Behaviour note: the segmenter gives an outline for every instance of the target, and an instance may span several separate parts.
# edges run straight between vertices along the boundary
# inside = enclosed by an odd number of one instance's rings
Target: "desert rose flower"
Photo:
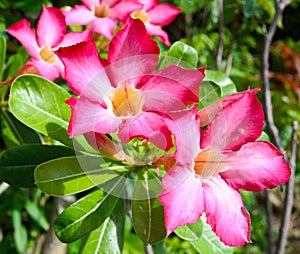
[[[138,9],[131,13],[131,17],[141,19],[144,23],[149,34],[157,37],[161,39],[165,44],[169,46],[171,44],[167,33],[160,28],[167,25],[168,25],[172,22],[181,11],[180,9],[172,5],[167,3],[159,4],[159,0],[137,0],[138,3],[142,4],[143,8]]]
[[[72,113],[69,128],[70,137],[91,132],[105,134],[118,132],[121,142],[126,143],[133,138],[137,137],[149,140],[159,148],[166,150],[173,146],[172,136],[165,123],[165,118],[169,110],[178,110],[186,108],[186,106],[199,101],[199,88],[204,76],[204,69],[197,70],[187,69],[172,65],[155,72],[159,54],[159,48],[156,42],[148,35],[143,22],[137,19],[129,19],[127,24],[112,40],[108,53],[108,60],[99,59],[97,48],[93,42],[82,43],[69,47],[60,49],[58,53],[66,68],[66,79],[71,89],[78,95],[79,99],[72,97],[68,102],[72,109]]]
[[[159,197],[164,207],[166,231],[168,235],[179,226],[196,222],[204,211],[208,222],[221,241],[230,246],[241,246],[250,241],[250,216],[243,204],[239,190],[258,191],[275,187],[279,184],[284,184],[290,176],[290,169],[284,159],[284,155],[269,142],[255,140],[262,134],[263,122],[263,111],[260,103],[254,95],[256,91],[251,90],[246,92],[227,98],[220,111],[213,115],[211,122],[204,131],[199,131],[199,121],[195,112],[191,111],[174,113],[173,117],[174,123],[170,121],[170,130],[174,133],[177,147],[175,160],[167,159],[168,164],[173,161],[173,166],[167,165],[169,169],[162,181],[163,190]]]
[[[92,31],[102,35],[109,39],[112,39],[118,21],[123,21],[125,16],[126,16],[133,11],[141,7],[141,5],[133,1],[123,0],[82,0],[83,5],[76,5],[69,11],[63,11],[66,17],[66,21],[68,25],[90,25],[90,28]]]
[[[92,35],[90,31],[87,30],[82,32],[66,32],[67,28],[64,16],[60,10],[56,8],[43,6],[43,9],[40,17],[38,21],[36,31],[32,28],[30,28],[30,23],[28,20],[24,19],[11,26],[7,29],[8,33],[16,38],[26,49],[28,53],[32,57],[26,64],[26,65],[35,67],[38,71],[40,75],[52,81],[60,76],[64,76],[64,67],[62,63],[55,53],[56,50],[60,47],[66,47],[87,40],[92,39]]]

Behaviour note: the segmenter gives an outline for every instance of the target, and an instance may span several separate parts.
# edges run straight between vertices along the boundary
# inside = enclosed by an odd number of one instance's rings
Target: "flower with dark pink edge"
[[[230,246],[241,246],[250,241],[250,216],[243,204],[241,196],[238,190],[259,191],[269,188],[273,188],[288,181],[290,174],[290,169],[284,159],[284,155],[269,142],[261,141],[256,141],[262,132],[264,116],[261,105],[255,96],[256,90],[251,90],[226,97],[220,105],[220,110],[213,110],[210,123],[204,131],[200,130],[200,125],[198,117],[194,110],[184,111],[173,113],[173,121],[168,122],[169,128],[174,134],[177,149],[175,155],[175,160],[168,159],[168,171],[162,179],[163,192],[158,196],[164,207],[166,231],[168,235],[178,227],[196,222],[205,212],[207,222],[223,243]]]
[[[66,102],[71,106],[72,113],[69,125],[69,136],[74,136],[91,132],[106,134],[117,132],[120,140],[125,144],[133,138],[140,138],[148,140],[161,149],[168,150],[173,146],[172,134],[166,126],[165,119],[169,111],[185,109],[187,105],[198,102],[200,85],[204,77],[204,69],[185,69],[174,65],[155,71],[158,62],[159,48],[156,42],[148,35],[143,22],[137,19],[128,19],[128,23],[112,40],[108,53],[108,60],[99,59],[97,48],[93,42],[82,43],[69,47],[60,49],[58,53],[66,68],[66,79],[71,89],[79,96],[78,100],[74,96]]]
[[[67,28],[64,15],[62,13],[59,9],[52,7],[46,7],[44,6],[40,17],[38,21],[36,31],[30,27],[30,23],[28,20],[24,19],[11,26],[7,29],[8,33],[16,38],[26,49],[28,54],[33,57],[26,63],[26,65],[35,67],[38,71],[40,75],[52,81],[60,76],[64,77],[64,67],[62,63],[55,53],[58,48],[72,45],[84,41],[92,39],[92,35],[90,31],[86,30],[82,32],[67,32]]]

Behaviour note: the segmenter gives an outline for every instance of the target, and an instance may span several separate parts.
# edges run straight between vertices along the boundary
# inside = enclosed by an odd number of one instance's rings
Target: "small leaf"
[[[37,167],[34,173],[35,182],[39,189],[48,194],[48,195],[57,196],[72,194],[84,191],[107,181],[117,176],[119,176],[112,169],[118,168],[122,168],[122,166],[109,166],[102,157],[82,156],[73,156],[71,157],[65,157],[52,160],[43,163]]]
[[[184,226],[178,227],[175,231],[176,235],[185,240],[191,241],[198,240],[201,236],[202,232],[203,224],[201,220],[196,221],[198,222]]]
[[[202,254],[230,254],[234,253],[234,248],[226,246],[222,243],[212,230],[210,226],[206,222],[205,216],[203,215],[200,220],[202,221],[203,227],[202,233],[200,238],[198,240],[190,242],[197,251]]]
[[[178,41],[177,40],[170,48],[166,56],[162,56],[160,60],[160,64],[159,69],[161,69],[173,64],[186,68],[196,68],[198,63],[198,55],[196,50],[192,47],[182,42]]]
[[[211,82],[216,85],[217,85],[220,90],[220,96],[223,97],[237,92],[236,86],[235,85],[231,79],[225,74],[221,72],[210,70],[206,70],[205,73],[205,77],[203,81],[207,82]]]
[[[44,214],[37,204],[28,200],[26,200],[25,208],[29,215],[40,227],[46,231],[49,229],[49,223]]]
[[[6,41],[1,35],[0,37],[0,81],[1,81],[3,76],[4,66],[6,55]]]
[[[74,151],[71,149],[66,147],[60,146],[34,145],[26,145],[22,146],[18,146],[10,149],[4,152],[0,158],[0,179],[14,186],[23,187],[35,187],[34,182],[34,171],[35,167],[43,162],[59,157],[63,156],[67,156],[74,155]]]
[[[71,242],[76,240],[99,227],[106,219],[110,215],[116,204],[119,198],[117,196],[106,193],[101,189],[99,189],[82,198],[69,206],[58,216],[54,223],[54,230],[58,238],[63,242]],[[120,178],[111,188],[111,192],[115,189],[122,189],[124,184],[123,178]]]
[[[22,224],[22,219],[21,210],[17,209],[13,209],[12,212],[12,219],[14,230],[14,235],[13,233],[14,238],[14,242],[15,242],[18,253],[26,253],[27,244],[28,240],[26,227]]]
[[[121,254],[122,252],[124,237],[124,229],[125,213],[125,209],[124,200],[120,199],[116,205],[111,215],[105,220],[101,226],[86,235],[82,238],[79,253],[84,254],[104,254],[108,253],[113,254]]]
[[[270,140],[269,135],[265,132],[263,131],[261,135],[257,140],[257,141],[261,140],[262,141],[266,141],[270,142]]]
[[[164,225],[164,212],[163,207],[157,197],[161,190],[162,189],[160,181],[157,178],[149,177],[149,172],[148,172],[138,174],[138,179],[135,184],[132,196],[131,204],[133,225],[136,233],[141,239],[145,244],[150,244],[158,242],[162,240],[166,237],[166,231]]]

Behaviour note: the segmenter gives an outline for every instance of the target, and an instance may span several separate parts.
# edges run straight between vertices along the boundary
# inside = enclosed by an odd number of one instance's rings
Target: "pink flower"
[[[138,9],[131,13],[131,17],[141,19],[144,23],[149,34],[157,37],[161,39],[165,44],[169,46],[171,44],[169,40],[168,34],[160,28],[163,26],[169,25],[176,17],[181,11],[179,8],[175,7],[170,4],[165,3],[163,4],[159,4],[159,0],[137,0],[137,2],[143,5],[144,8]]]
[[[41,76],[53,81],[60,76],[64,76],[64,67],[62,63],[55,53],[56,50],[60,47],[66,47],[92,38],[91,32],[87,30],[83,32],[72,32],[66,33],[67,26],[66,25],[64,16],[60,10],[56,8],[47,7],[43,6],[42,13],[37,23],[36,34],[34,29],[30,28],[30,23],[28,20],[24,19],[11,26],[7,29],[7,32],[21,42],[21,43],[26,49],[28,53],[32,58],[25,64],[27,65],[34,66],[38,71]]]
[[[177,148],[176,153],[176,162],[163,178],[162,182],[163,190],[159,197],[164,207],[165,215],[165,224],[168,235],[179,226],[196,222],[205,211],[207,222],[222,242],[230,246],[241,246],[250,241],[250,217],[243,204],[238,190],[260,191],[266,188],[273,188],[278,184],[286,183],[290,175],[289,165],[284,160],[284,155],[270,143],[256,140],[261,134],[263,126],[263,111],[261,105],[253,93],[257,92],[252,90],[230,96],[221,103],[222,109],[212,116],[211,122],[203,132],[199,133],[199,122],[196,118],[195,112],[180,112],[173,115],[175,124],[170,121],[169,128],[174,133]]]
[[[129,19],[127,24],[112,40],[108,53],[108,60],[99,59],[97,48],[93,42],[82,43],[71,47],[60,49],[58,53],[66,68],[66,79],[71,89],[80,96],[77,101],[73,96],[67,103],[71,106],[72,114],[69,126],[69,133],[70,137],[90,132],[105,134],[117,132],[121,141],[125,143],[136,137],[147,139],[160,148],[166,150],[173,146],[171,134],[165,123],[165,116],[169,111],[182,109],[192,103],[198,102],[199,86],[204,76],[203,69],[196,70],[186,69],[173,65],[167,67],[161,70],[154,72],[158,61],[159,49],[156,42],[150,38],[141,20]]]
[[[68,25],[74,24],[75,25],[90,25],[90,29],[94,32],[98,33],[106,37],[106,38],[111,39],[113,36],[114,31],[117,26],[117,21],[123,21],[125,16],[127,16],[133,11],[141,7],[141,5],[132,1],[128,0],[82,0],[83,5],[76,5],[69,11],[63,11],[66,17],[66,21]]]

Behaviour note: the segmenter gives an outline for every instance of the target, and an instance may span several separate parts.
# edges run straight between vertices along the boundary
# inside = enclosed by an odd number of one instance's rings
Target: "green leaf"
[[[37,204],[28,200],[26,200],[25,208],[29,215],[40,227],[46,231],[49,229],[49,223],[44,214]]]
[[[102,189],[98,189],[82,198],[69,206],[58,216],[54,223],[54,230],[58,238],[63,242],[71,242],[76,240],[99,227],[106,219],[110,215],[116,204],[119,198],[116,196],[105,193]],[[114,186],[111,187],[112,191],[117,188],[121,189],[123,184],[121,181],[116,182]]]
[[[113,254],[121,254],[122,252],[124,237],[125,208],[124,201],[123,199],[120,199],[116,205],[111,215],[105,220],[101,226],[86,235],[82,238],[79,253],[84,254],[104,254],[108,253]]]
[[[201,220],[196,221],[198,222],[184,226],[178,227],[175,231],[176,235],[185,240],[191,241],[198,240],[201,236],[202,232],[203,224]]]
[[[6,109],[2,109],[1,120],[2,133],[3,139],[7,147],[9,148],[20,145],[29,144],[39,144],[41,143],[41,139],[39,135],[33,130],[27,126],[22,123],[17,119],[8,111]]]
[[[234,248],[226,246],[222,243],[212,230],[210,226],[206,222],[205,216],[203,215],[200,220],[202,221],[203,227],[202,233],[200,238],[198,240],[190,242],[197,251],[202,254],[230,254],[234,252]]]
[[[35,167],[43,162],[56,158],[63,156],[67,156],[74,155],[74,151],[70,148],[59,146],[35,145],[25,145],[12,148],[4,152],[0,158],[0,179],[14,186],[23,187],[35,187],[34,182],[34,171]]]
[[[235,85],[231,79],[225,74],[221,72],[210,70],[206,70],[205,73],[205,77],[203,81],[206,82],[210,82],[218,86],[218,87],[220,91],[220,96],[223,97],[237,92],[236,86]]]
[[[72,194],[84,191],[107,181],[117,176],[117,175],[113,170],[117,168],[121,168],[121,166],[110,166],[102,157],[82,156],[73,156],[71,157],[65,157],[56,159],[43,163],[37,167],[34,173],[35,182],[39,189],[48,194],[54,196],[58,196]]]
[[[6,55],[6,41],[1,35],[0,37],[0,81],[2,80],[3,76],[4,66]]]
[[[19,77],[13,82],[10,93],[9,104],[11,111],[16,118],[31,128],[43,134],[58,140],[65,144],[72,146],[72,142],[69,138],[67,131],[68,126],[68,122],[70,118],[70,107],[65,102],[71,95],[62,88],[46,79],[35,75],[24,75]]]
[[[13,209],[12,212],[12,219],[14,230],[14,243],[16,244],[16,248],[19,254],[20,253],[26,253],[27,243],[28,240],[26,227],[22,224],[22,211],[18,209]]]
[[[263,131],[261,135],[257,140],[258,141],[262,140],[260,141],[266,141],[270,142],[270,140],[269,135],[265,132]]]
[[[155,177],[152,177],[149,172],[147,172],[138,174],[138,179],[135,184],[132,196],[131,204],[133,225],[136,233],[141,239],[145,244],[150,244],[158,242],[162,240],[166,237],[166,231],[164,225],[164,213],[162,205],[157,197],[161,190],[162,189],[160,181]]]
[[[198,55],[196,50],[192,47],[182,42],[178,41],[177,40],[170,48],[166,56],[162,56],[160,60],[160,64],[159,68],[161,69],[173,64],[186,68],[196,68],[198,63]]]

